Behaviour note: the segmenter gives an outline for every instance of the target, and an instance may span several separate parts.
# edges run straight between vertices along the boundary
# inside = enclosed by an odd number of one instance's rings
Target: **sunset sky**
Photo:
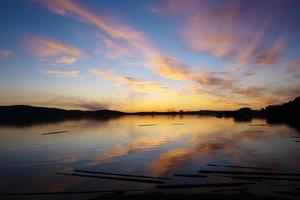
[[[281,103],[300,95],[300,0],[255,0],[251,1],[201,0],[168,0],[164,1],[138,0],[88,0],[84,1],[74,0],[2,0],[0,6],[0,105],[24,104],[72,109],[92,110],[105,108],[126,111],[155,111],[213,109],[229,110],[247,106],[258,109],[269,104]]]

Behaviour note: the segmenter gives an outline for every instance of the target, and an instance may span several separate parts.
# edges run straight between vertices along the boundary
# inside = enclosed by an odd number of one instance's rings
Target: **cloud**
[[[158,56],[153,59],[153,65],[158,73],[162,76],[170,78],[170,79],[181,80],[187,79],[189,77],[190,73],[187,69],[187,66],[179,60],[174,57],[168,56]]]
[[[208,74],[210,75],[204,75],[196,77],[194,77],[194,80],[198,83],[203,84],[201,85],[212,86],[219,86],[226,87],[231,86],[234,81],[234,80],[225,79],[221,77],[219,77],[212,75]]]
[[[97,34],[97,38],[99,38],[106,47],[107,48],[107,52],[105,54],[108,58],[115,59],[126,56],[130,56],[134,55],[134,51],[130,48],[127,46],[123,44],[119,44],[120,42],[119,43],[112,40],[107,37],[105,37],[99,34]]]
[[[8,50],[0,50],[0,58],[6,58],[12,55],[12,51]]]
[[[246,99],[252,102],[255,95],[257,99],[265,101],[270,100],[270,98],[265,91],[252,92],[252,88],[259,88],[254,86],[260,84],[255,82],[243,84],[246,76],[248,80],[258,73],[248,69],[242,70],[244,67],[261,66],[269,66],[277,63],[281,58],[285,49],[288,47],[286,39],[290,35],[285,32],[288,27],[282,27],[281,32],[269,32],[274,29],[273,25],[277,23],[276,19],[281,16],[280,8],[274,6],[267,12],[269,4],[256,4],[239,1],[229,1],[217,3],[213,1],[202,1],[192,0],[183,2],[179,1],[169,1],[162,7],[155,7],[155,13],[164,14],[170,14],[176,17],[184,17],[186,20],[181,31],[182,35],[187,47],[191,50],[208,54],[214,57],[232,61],[226,73],[208,73],[197,75],[190,69],[188,65],[178,58],[160,51],[144,33],[125,24],[117,21],[110,16],[108,17],[101,13],[97,13],[93,12],[84,6],[72,0],[59,1],[49,0],[45,3],[49,10],[60,15],[72,17],[84,23],[92,25],[98,28],[101,33],[98,37],[105,46],[107,50],[105,55],[113,59],[130,56],[134,56],[143,62],[143,66],[147,66],[158,75],[168,79],[189,81],[201,86],[209,93],[216,93],[229,99],[236,98],[240,98],[238,103],[245,104]],[[161,91],[169,91],[170,89],[156,82],[142,80],[131,77],[119,75],[113,71],[106,69],[89,69],[90,73],[98,75],[118,85],[124,86],[135,91],[143,92],[150,91],[154,92]],[[282,9],[286,11],[289,7],[284,5]]]
[[[290,61],[288,64],[288,68],[287,66],[286,71],[288,73],[293,73],[297,71],[300,71],[300,60],[292,60],[294,61]]]
[[[160,10],[164,11],[158,14],[164,14],[173,17],[182,17],[186,19],[181,30],[183,38],[188,48],[193,51],[205,53],[218,58],[225,59],[233,61],[232,69],[238,71],[242,68],[253,64],[268,65],[272,65],[281,59],[282,55],[287,44],[284,38],[291,38],[294,34],[289,30],[293,23],[299,28],[298,18],[286,18],[291,12],[296,14],[299,10],[295,9],[298,3],[282,4],[270,4],[263,2],[225,1],[221,2],[189,0],[183,2],[174,0],[169,0],[161,2]],[[286,23],[278,23],[283,21]]]
[[[79,102],[71,104],[71,106],[78,107],[85,110],[100,110],[107,109],[108,107],[108,105],[104,103],[93,101],[95,102],[91,101],[79,101]]]
[[[256,63],[266,65],[270,65],[274,64],[279,60],[283,53],[285,47],[284,42],[283,40],[279,40],[278,42],[274,44],[274,45],[269,51],[262,54],[257,57]]]
[[[26,42],[29,47],[34,53],[37,56],[43,59],[47,59],[50,58],[56,60],[55,63],[64,64],[72,64],[78,60],[78,58],[82,58],[87,54],[82,50],[80,49],[67,44],[61,41],[54,39],[42,36],[28,36],[26,37],[25,38]]]
[[[69,78],[74,78],[79,76],[80,72],[77,70],[67,70],[63,71],[59,70],[45,70],[43,71],[42,72],[42,73],[52,76],[56,77]]]
[[[58,60],[54,62],[57,64],[71,64],[75,63],[78,59],[78,58],[70,56],[65,56],[61,58]]]
[[[105,79],[109,80],[118,85],[126,86],[131,89],[135,91],[146,93],[144,92],[162,92],[167,91],[167,87],[163,86],[162,84],[150,81],[141,80],[137,79],[127,76],[123,76],[116,74],[114,70],[113,69],[105,68],[93,68],[95,69],[90,69],[89,72],[95,75],[99,75]]]
[[[241,74],[242,77],[247,77],[254,76],[257,74],[255,72],[251,71],[246,71]]]
[[[156,72],[160,76],[177,80],[179,79],[183,79],[184,75],[187,72],[182,68],[187,66],[184,66],[182,62],[177,59],[165,54],[160,52],[143,33],[132,28],[127,25],[121,24],[113,20],[102,15],[96,14],[92,12],[83,6],[71,0],[59,1],[49,0],[45,3],[49,10],[56,13],[64,16],[69,15],[74,17],[85,23],[91,24],[95,26],[107,35],[107,37],[100,36],[101,41],[111,50],[106,55],[112,58],[115,58],[120,56],[129,55],[133,52],[141,58],[145,59],[146,65]]]

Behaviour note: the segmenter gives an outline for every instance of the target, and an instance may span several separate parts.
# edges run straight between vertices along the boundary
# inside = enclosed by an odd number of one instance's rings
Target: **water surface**
[[[220,118],[200,116],[126,116],[108,120],[79,120],[24,126],[0,126],[0,158],[1,162],[0,169],[0,193],[19,192],[44,192],[127,189],[145,189],[149,191],[157,191],[156,184],[130,182],[59,175],[55,172],[63,172],[68,173],[78,169],[151,176],[170,177],[174,179],[166,184],[208,183],[223,182],[234,182],[241,181],[214,175],[204,178],[194,178],[174,177],[173,174],[197,174],[199,170],[241,170],[226,167],[222,165],[248,166],[268,168],[272,171],[300,172],[300,146],[299,139],[292,137],[300,135],[296,130],[286,125],[269,125],[262,119],[254,119],[248,122],[237,122],[230,118]],[[288,182],[284,181],[265,181],[251,186],[251,191],[258,195],[271,194],[274,190],[275,185],[282,184],[290,184],[299,185],[299,181]],[[89,199],[98,196],[95,194],[85,195],[43,196],[43,199]],[[6,197],[4,199],[38,199],[42,197],[26,196]],[[206,189],[192,189],[197,192],[209,192],[214,189],[204,188]],[[187,190],[166,190],[166,192],[187,192]],[[44,135],[43,133],[65,131],[60,133]],[[261,188],[260,184],[264,184],[263,190]],[[211,164],[220,166],[207,166]],[[266,189],[267,184],[270,188]]]

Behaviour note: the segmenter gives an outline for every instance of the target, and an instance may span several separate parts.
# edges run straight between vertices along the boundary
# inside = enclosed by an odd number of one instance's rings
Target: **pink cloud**
[[[45,59],[50,58],[55,60],[55,63],[66,64],[72,64],[78,60],[78,58],[81,58],[87,55],[86,54],[83,50],[72,46],[61,41],[54,39],[42,36],[26,36],[25,39],[28,46],[33,52],[35,55],[43,59]]]
[[[0,58],[6,58],[12,55],[12,51],[8,50],[0,50]]]

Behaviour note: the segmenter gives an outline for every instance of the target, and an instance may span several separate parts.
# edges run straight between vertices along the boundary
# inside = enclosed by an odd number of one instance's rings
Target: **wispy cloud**
[[[111,39],[101,36],[102,41],[111,51],[107,55],[113,58],[119,56],[128,55],[128,52],[133,51],[137,53],[136,54],[145,59],[147,67],[148,66],[158,74],[163,77],[174,79],[182,79],[182,78],[186,72],[185,72],[183,67],[181,61],[161,52],[155,48],[151,41],[141,32],[136,30],[130,26],[118,23],[116,20],[108,19],[107,17],[96,14],[92,12],[88,9],[78,3],[71,0],[59,1],[52,0],[48,0],[46,4],[49,10],[61,15],[70,15],[75,17],[81,21],[96,26],[100,30],[109,36]],[[120,43],[124,43],[121,46]],[[130,51],[127,49],[131,49]]]
[[[171,16],[180,16],[186,18],[186,20],[181,31],[186,44],[191,50],[209,54],[215,57],[223,59],[229,59],[233,61],[232,69],[238,71],[244,67],[255,64],[266,65],[272,65],[281,59],[282,55],[287,44],[284,38],[289,38],[290,35],[288,26],[297,22],[288,20],[284,25],[279,25],[278,21],[287,19],[285,15],[288,13],[297,11],[293,8],[293,4],[280,4],[272,5],[268,3],[264,3],[236,1],[224,1],[216,3],[215,1],[202,1],[188,0],[183,2],[174,0],[166,0],[161,6],[162,14],[168,14]],[[278,32],[274,33],[274,26],[281,26]]]
[[[66,56],[62,57],[58,60],[55,61],[56,64],[71,64],[75,63],[78,59],[77,57],[69,56]]]
[[[163,86],[162,84],[151,81],[148,81],[142,80],[127,76],[123,76],[116,74],[114,70],[113,69],[105,68],[93,68],[95,69],[90,69],[89,72],[95,75],[101,76],[103,78],[109,80],[118,85],[126,86],[127,87],[135,91],[142,92],[142,93],[161,92],[167,91],[167,87]]]
[[[80,74],[81,73],[77,70],[63,70],[65,71],[61,70],[44,70],[41,72],[50,76],[58,77],[67,78],[74,78],[79,76]]]
[[[293,60],[288,63],[288,67],[286,68],[286,72],[289,73],[293,73],[299,71],[300,73],[300,60]]]
[[[130,56],[135,55],[133,54],[138,52],[134,52],[132,48],[130,48],[124,44],[120,44],[117,42],[102,35],[98,34],[97,33],[97,38],[100,39],[105,46],[107,50],[105,54],[108,58],[113,59],[117,59],[121,57],[128,56]]]
[[[26,36],[25,39],[28,46],[33,52],[35,55],[42,59],[48,59],[50,58],[55,60],[54,63],[65,64],[71,64],[77,61],[78,58],[83,58],[86,54],[84,51],[78,48],[72,46],[61,41],[43,36]]]
[[[265,65],[269,65],[269,66],[274,64],[280,59],[283,54],[284,49],[285,47],[285,43],[283,39],[281,39],[277,41],[272,48],[267,51],[268,52],[263,53],[257,57],[256,63]]]
[[[182,80],[186,79],[190,76],[190,72],[188,71],[188,67],[181,61],[178,59],[174,57],[168,56],[156,56],[152,61],[152,63],[157,72],[161,75],[168,78],[178,80]]]
[[[12,55],[12,51],[8,50],[4,49],[6,50],[0,50],[0,58],[6,58]]]

